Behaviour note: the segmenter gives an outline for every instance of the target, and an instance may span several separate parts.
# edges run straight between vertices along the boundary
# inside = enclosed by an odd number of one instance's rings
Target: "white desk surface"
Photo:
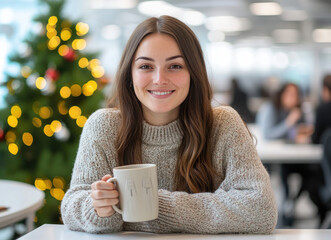
[[[247,239],[252,240],[258,239],[269,240],[331,240],[331,230],[325,229],[321,230],[309,229],[277,229],[270,235],[239,234],[230,234],[208,235],[186,234],[157,234],[138,232],[125,232],[102,234],[92,234],[81,232],[76,232],[68,230],[64,225],[45,224],[18,239],[21,240],[45,240],[43,239],[52,240],[99,240],[123,239],[127,240],[136,239],[173,239],[190,240],[194,239],[198,240],[211,239],[234,240],[243,240]]]
[[[43,206],[44,201],[44,192],[37,189],[33,186],[25,183],[7,180],[0,180],[0,191],[1,195],[0,200],[0,206],[10,207],[9,209],[0,213],[0,228],[7,226],[26,218],[34,216],[34,213]]]
[[[322,150],[322,145],[310,144],[293,144],[287,143],[282,140],[265,140],[262,136],[258,127],[254,123],[247,126],[251,132],[257,139],[257,151],[263,163],[300,163],[304,164],[309,163],[319,163],[322,158],[323,151]]]

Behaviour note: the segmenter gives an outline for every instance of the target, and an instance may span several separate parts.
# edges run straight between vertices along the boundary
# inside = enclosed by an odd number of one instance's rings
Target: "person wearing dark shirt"
[[[315,124],[314,128],[315,128],[314,132],[312,135],[312,142],[316,144],[321,143],[321,138],[323,134],[327,129],[331,128],[331,75],[326,75],[323,80],[322,97],[322,102],[317,108],[315,116]]]

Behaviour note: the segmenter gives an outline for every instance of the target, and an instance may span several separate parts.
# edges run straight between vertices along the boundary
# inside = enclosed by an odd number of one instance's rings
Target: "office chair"
[[[321,198],[324,203],[328,206],[329,212],[329,216],[325,219],[321,225],[321,228],[331,228],[331,211],[330,213],[331,207],[331,128],[328,129],[328,130],[324,132],[322,136],[321,141],[323,145],[323,155],[321,163],[322,168],[325,182],[325,186],[323,186],[320,192]]]

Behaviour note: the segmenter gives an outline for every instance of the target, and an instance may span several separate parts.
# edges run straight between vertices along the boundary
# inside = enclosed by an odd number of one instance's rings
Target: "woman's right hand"
[[[92,188],[91,196],[93,200],[93,206],[97,213],[99,217],[108,217],[114,214],[115,212],[111,205],[116,205],[119,201],[118,196],[119,195],[117,190],[116,189],[114,184],[106,182],[106,181],[113,176],[109,175],[106,175],[99,181],[97,181],[91,184],[91,190]]]
[[[299,120],[301,118],[302,114],[301,110],[298,108],[294,108],[296,109],[291,110],[289,114],[286,119],[286,123],[288,126],[292,126],[296,124]]]

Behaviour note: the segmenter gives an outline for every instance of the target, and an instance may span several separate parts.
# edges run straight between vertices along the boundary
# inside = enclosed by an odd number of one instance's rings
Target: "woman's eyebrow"
[[[166,61],[168,61],[178,58],[183,58],[183,56],[181,55],[174,55],[176,56],[171,56],[173,57],[166,58]]]
[[[152,58],[147,57],[143,56],[141,56],[137,58],[136,59],[135,61],[141,60],[140,59],[154,62],[155,60]],[[166,58],[166,61],[168,61],[178,58],[183,58],[183,56],[181,55],[176,55],[168,58]]]
[[[148,57],[140,56],[142,57],[138,57],[135,61],[137,61],[141,59],[150,61],[154,61],[154,59]]]

